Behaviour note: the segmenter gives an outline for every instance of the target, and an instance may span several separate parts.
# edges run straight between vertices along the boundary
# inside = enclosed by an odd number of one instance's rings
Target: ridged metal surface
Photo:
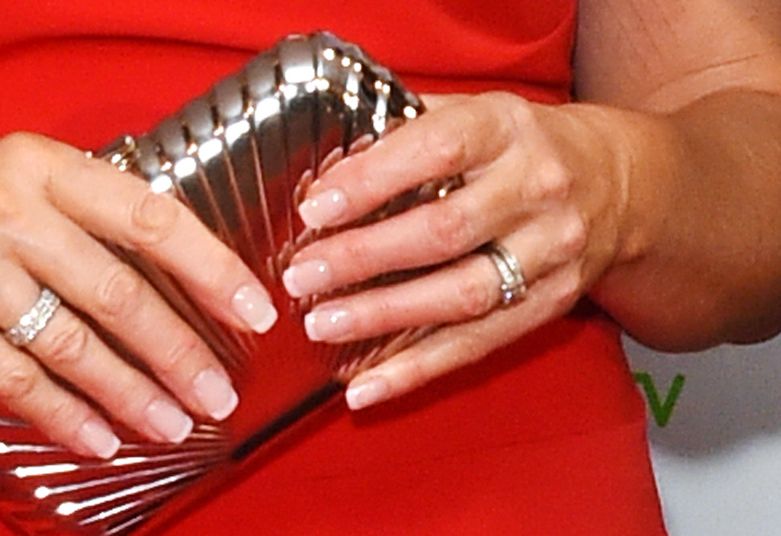
[[[300,301],[292,300],[281,290],[280,275],[295,253],[319,235],[305,228],[295,210],[312,181],[345,156],[369,147],[379,137],[423,111],[420,101],[359,48],[324,32],[306,36],[290,36],[225,80],[141,137],[124,137],[99,154],[119,168],[142,177],[158,193],[175,195],[253,269],[270,291],[281,316],[277,326],[266,336],[241,334],[213,320],[169,275],[138,256],[114,247],[115,252],[139,270],[202,336],[232,373],[243,402],[236,414],[224,423],[201,422],[188,440],[179,446],[155,445],[123,432],[124,445],[112,461],[87,461],[49,444],[38,432],[11,418],[0,420],[0,509],[19,531],[34,534],[124,534],[143,524],[180,492],[197,490],[199,479],[240,461],[338,391],[338,385],[361,368],[391,355],[428,331],[424,328],[351,344],[329,345],[308,342],[302,328],[301,317],[321,296]],[[428,185],[404,195],[360,221],[362,225],[445,195],[460,182],[456,179]],[[411,274],[392,274],[363,285],[380,285]],[[112,339],[117,351],[134,360]]]

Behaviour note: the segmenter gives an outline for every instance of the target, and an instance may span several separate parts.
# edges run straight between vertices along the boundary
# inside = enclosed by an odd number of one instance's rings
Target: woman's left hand
[[[353,379],[345,397],[353,410],[405,393],[450,370],[478,360],[489,352],[566,313],[617,258],[627,191],[624,159],[613,143],[608,143],[598,109],[580,105],[557,107],[533,104],[509,93],[490,93],[477,96],[438,96],[425,99],[431,111],[394,132],[364,152],[348,157],[325,173],[312,187],[298,211],[309,228],[337,226],[356,220],[396,196],[426,182],[462,174],[465,185],[445,197],[374,224],[341,232],[316,242],[297,253],[283,278],[288,292],[295,297],[323,292],[392,271],[431,266],[438,268],[410,281],[365,291],[317,305],[305,318],[306,331],[312,341],[339,342],[366,338],[413,326],[442,325],[435,333]],[[528,290],[525,298],[501,308],[500,274],[488,256],[474,250],[494,240],[518,258]]]

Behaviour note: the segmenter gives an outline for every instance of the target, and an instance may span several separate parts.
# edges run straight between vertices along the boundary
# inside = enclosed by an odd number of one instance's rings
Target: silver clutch
[[[124,444],[113,461],[84,460],[45,440],[43,435],[10,416],[0,418],[0,512],[13,529],[29,534],[124,534],[147,525],[152,517],[162,518],[221,483],[278,435],[329,401],[357,371],[383,359],[426,334],[432,328],[422,328],[349,344],[328,345],[309,342],[303,330],[302,317],[314,304],[330,295],[292,301],[282,289],[281,274],[296,251],[320,236],[304,227],[295,210],[312,181],[344,156],[365,149],[389,131],[424,111],[420,101],[387,70],[370,59],[360,48],[323,32],[307,36],[289,36],[150,131],[141,137],[125,136],[98,154],[122,170],[144,177],[156,193],[175,195],[251,267],[271,292],[281,318],[269,334],[261,336],[239,333],[214,320],[167,274],[142,258],[114,246],[112,250],[138,269],[200,334],[231,372],[243,403],[226,423],[200,422],[186,442],[174,446],[149,443],[126,431],[120,433]],[[427,185],[402,195],[356,224],[362,225],[445,195],[460,184],[457,178]],[[389,274],[362,285],[374,287],[415,274]],[[126,359],[136,362],[117,342],[107,338]],[[335,293],[355,291],[355,286]]]

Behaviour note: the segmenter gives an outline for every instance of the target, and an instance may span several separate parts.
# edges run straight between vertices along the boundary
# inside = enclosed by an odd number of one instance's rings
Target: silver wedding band
[[[483,251],[493,263],[497,270],[501,279],[500,287],[502,302],[503,306],[509,306],[518,300],[522,300],[525,296],[527,292],[526,281],[518,259],[504,247],[500,244],[492,241],[483,247]]]
[[[60,298],[51,290],[45,287],[43,287],[37,300],[30,310],[21,316],[17,323],[12,327],[5,331],[5,337],[14,347],[23,347],[29,345],[44,330],[55,313],[61,304]]]

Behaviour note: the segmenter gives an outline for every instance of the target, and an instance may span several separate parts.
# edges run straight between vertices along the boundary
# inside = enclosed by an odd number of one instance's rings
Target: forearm
[[[674,350],[693,349],[723,342],[747,342],[767,337],[781,330],[781,115],[781,97],[752,91],[733,91],[713,94],[666,116],[590,110],[600,118],[602,128],[620,163],[615,167],[626,174],[627,195],[620,230],[618,255],[611,267],[592,289],[590,296],[640,341],[655,347]]]

